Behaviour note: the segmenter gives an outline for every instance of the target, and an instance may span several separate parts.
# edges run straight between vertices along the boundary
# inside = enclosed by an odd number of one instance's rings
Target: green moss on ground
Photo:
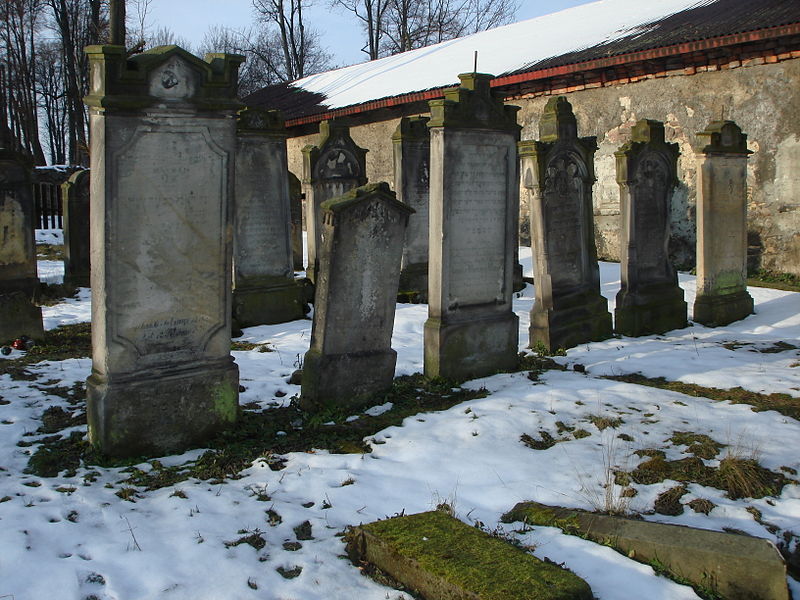
[[[734,404],[748,404],[755,412],[774,410],[786,416],[800,420],[800,398],[796,398],[787,394],[776,393],[770,394],[762,394],[746,390],[740,387],[728,389],[715,388],[668,380],[662,377],[656,378],[650,378],[640,374],[631,374],[618,376],[606,376],[605,379],[641,385],[678,392],[689,396],[702,397],[718,401],[728,401]]]
[[[593,597],[589,586],[574,574],[554,564],[544,562],[496,537],[469,526],[439,511],[389,519],[361,526],[364,531],[378,539],[400,557],[416,562],[421,570],[442,579],[451,585],[470,591],[482,600],[583,600],[589,600]]]

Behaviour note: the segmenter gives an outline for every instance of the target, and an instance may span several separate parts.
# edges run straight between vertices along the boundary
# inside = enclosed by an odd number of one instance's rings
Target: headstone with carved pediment
[[[280,323],[302,318],[307,311],[302,286],[295,281],[291,243],[291,222],[285,127],[282,115],[277,111],[248,108],[239,113],[237,133],[234,236],[233,309],[234,326],[240,327]]]
[[[36,303],[39,293],[34,227],[34,207],[30,180],[31,162],[18,153],[4,147],[6,141],[0,138],[0,343],[5,343],[25,334],[37,341],[43,335],[42,312]]]
[[[595,137],[578,137],[576,120],[569,102],[562,96],[547,101],[540,123],[540,141],[523,141],[519,145],[522,183],[530,206],[535,292],[535,303],[531,312],[530,347],[541,345],[552,351],[562,348],[569,348],[585,342],[607,339],[612,336],[612,321],[607,301],[601,294],[593,225],[592,186],[595,180],[593,160],[597,146]]]
[[[714,121],[702,132],[698,133],[697,232],[697,293],[693,310],[693,320],[708,326],[721,326],[746,317],[753,312],[753,300],[747,290],[747,156],[752,153],[747,148],[747,137],[733,121]]]
[[[350,136],[349,126],[343,121],[321,121],[318,144],[303,147],[303,184],[305,192],[305,201],[308,263],[307,274],[310,279],[315,279],[319,258],[319,249],[321,244],[322,214],[320,207],[323,202],[342,195],[352,189],[366,184],[366,150],[357,146]]]
[[[83,169],[75,172],[62,186],[63,225],[64,233],[64,266],[65,270],[64,283],[68,288],[85,287],[90,287],[90,172]]]
[[[429,117],[403,117],[392,137],[394,165],[394,186],[398,199],[416,211],[409,219],[403,251],[402,268],[400,280],[400,291],[417,293],[423,301],[427,296],[428,280],[428,223],[429,201],[430,159],[430,136],[428,127]]]
[[[91,170],[92,335],[93,369],[87,383],[90,442],[103,453],[119,456],[162,454],[205,442],[212,434],[232,424],[238,417],[238,369],[230,354],[234,168],[235,164],[238,67],[242,56],[210,53],[203,61],[176,46],[162,46],[128,59],[124,46],[89,46],[90,92],[85,101],[90,108]]]
[[[490,90],[491,75],[471,73],[459,75],[461,86],[445,93],[445,99],[430,101],[431,119],[429,123],[431,142],[429,233],[429,316],[424,327],[424,369],[426,375],[456,380],[482,376],[517,366],[518,320],[512,309],[512,291],[519,199],[516,145],[520,129],[515,119],[518,107],[508,106]]]
[[[412,209],[398,201],[384,181],[357,188],[338,198],[332,199],[322,204],[324,215],[311,344],[303,362],[301,406],[314,409],[337,406],[352,409],[362,403],[371,395],[389,388],[393,380],[397,354],[391,347],[404,234]]]
[[[615,331],[621,335],[636,336],[662,333],[687,326],[687,307],[682,289],[678,286],[677,273],[669,258],[671,199],[677,183],[678,144],[665,142],[664,123],[643,119],[632,128],[631,140],[615,152],[622,218],[621,237],[621,288],[616,296]]]

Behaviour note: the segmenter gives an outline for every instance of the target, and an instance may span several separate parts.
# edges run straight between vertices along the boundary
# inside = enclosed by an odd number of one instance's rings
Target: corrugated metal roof
[[[707,0],[696,6],[670,15],[665,18],[642,24],[639,30],[621,38],[587,48],[532,62],[519,69],[508,74],[525,72],[583,62],[600,58],[625,54],[751,31],[770,28],[800,22],[800,0]]]
[[[267,87],[243,99],[247,104],[283,110],[288,120],[320,115],[332,110],[344,113],[355,113],[370,110],[386,103],[399,104],[419,91],[436,90],[457,84],[457,73],[468,70],[460,67],[465,58],[471,60],[473,50],[480,50],[479,69],[501,76],[524,79],[526,74],[590,61],[662,48],[666,49],[684,44],[800,23],[800,0],[602,0],[559,12],[381,59],[307,77],[296,82]]]

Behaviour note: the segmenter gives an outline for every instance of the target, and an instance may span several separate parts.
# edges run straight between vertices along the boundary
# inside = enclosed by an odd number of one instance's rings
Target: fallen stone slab
[[[656,565],[699,589],[711,591],[728,600],[789,600],[785,564],[775,545],[769,540],[737,534],[705,530],[678,525],[663,524],[543,505],[531,501],[518,504],[501,519],[507,523],[518,521],[531,525],[560,527],[565,533],[579,536],[612,547],[633,559],[646,564]]]
[[[544,562],[504,541],[463,523],[440,510],[412,515],[397,517],[351,528],[346,537],[348,554],[353,561],[369,563],[428,600],[592,600],[592,593],[588,584],[574,574],[556,565]]]

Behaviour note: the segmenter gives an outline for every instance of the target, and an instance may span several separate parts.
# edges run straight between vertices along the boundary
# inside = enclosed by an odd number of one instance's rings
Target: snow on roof
[[[478,52],[478,71],[498,75],[518,70],[537,61],[606,43],[627,36],[647,33],[649,24],[689,8],[711,4],[718,0],[601,0],[561,11],[384,58],[310,76],[291,83],[292,87],[323,95],[327,109],[341,108],[382,98],[458,84],[458,74],[473,71],[474,51]]]

